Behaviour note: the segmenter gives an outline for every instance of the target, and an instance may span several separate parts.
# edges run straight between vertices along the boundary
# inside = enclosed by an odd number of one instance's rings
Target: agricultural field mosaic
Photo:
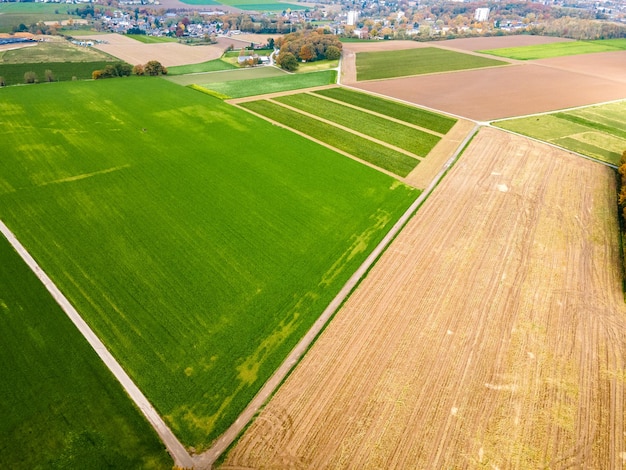
[[[267,100],[247,101],[239,104],[245,108],[284,125],[376,166],[400,176],[407,176],[440,140],[444,134],[434,131],[433,127],[439,129],[450,129],[455,120],[447,117],[415,108],[413,116],[408,110],[408,106],[360,93],[340,88],[329,88],[310,93],[289,94]],[[417,127],[416,122],[422,125]]]
[[[7,87],[0,104],[0,216],[35,257],[128,372],[184,444],[199,453],[226,429],[395,221],[420,193],[384,174],[214,98],[158,78],[134,77],[126,79],[54,84],[49,86]]]
[[[626,148],[626,101],[582,108],[564,112],[558,112],[495,122],[495,126],[552,143],[561,147],[613,164],[618,164],[622,153]]]

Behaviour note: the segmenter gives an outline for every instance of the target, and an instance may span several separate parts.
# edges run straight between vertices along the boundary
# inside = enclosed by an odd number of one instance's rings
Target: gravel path
[[[94,350],[117,379],[156,431],[174,460],[176,466],[180,468],[193,468],[193,462],[190,456],[147,399],[112,355],[58,288],[4,223],[0,220],[0,231],[43,284]]]

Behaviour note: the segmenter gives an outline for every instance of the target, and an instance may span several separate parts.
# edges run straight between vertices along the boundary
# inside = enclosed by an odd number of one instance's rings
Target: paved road
[[[0,231],[6,238],[47,289],[105,364],[111,371],[157,432],[170,454],[173,458],[176,466],[180,468],[193,468],[193,462],[190,456],[143,394],[104,345],[52,281],[4,223],[0,220]]]

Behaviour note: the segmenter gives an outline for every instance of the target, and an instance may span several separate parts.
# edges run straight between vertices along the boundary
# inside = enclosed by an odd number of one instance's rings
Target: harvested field
[[[309,352],[228,455],[222,468],[407,468],[622,468],[626,460],[624,409],[626,377],[626,307],[623,300],[613,170],[541,144],[493,129],[483,129],[455,166],[345,304]]]
[[[624,65],[626,62],[626,51],[617,51],[615,52],[608,52],[544,59],[535,61],[536,64],[588,75],[595,76],[624,83],[626,82],[626,73]]]
[[[132,65],[139,64],[144,64],[151,60],[156,60],[160,62],[165,66],[173,66],[190,64],[203,62],[221,57],[223,51],[226,46],[215,45],[203,46],[189,46],[177,43],[168,43],[146,44],[141,43],[133,39],[117,34],[99,35],[98,40],[105,40],[109,44],[99,44],[94,47],[122,60]]]
[[[357,88],[407,101],[412,103],[466,118],[483,121],[555,110],[626,98],[626,88],[623,81],[615,79],[615,74],[620,72],[612,68],[613,75],[610,79],[602,77],[602,69],[596,69],[593,73],[583,72],[573,72],[529,63],[520,65],[433,75],[402,78],[391,80],[354,84]],[[622,69],[620,77],[626,78],[626,69]]]

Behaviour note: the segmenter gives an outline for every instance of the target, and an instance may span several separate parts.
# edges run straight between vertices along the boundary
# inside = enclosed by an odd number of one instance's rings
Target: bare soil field
[[[622,281],[615,199],[615,175],[609,168],[495,129],[483,128],[458,162],[348,300],[299,365],[230,452],[221,469],[314,468],[622,468],[626,462],[625,414],[626,382],[626,311],[621,288]]]
[[[438,74],[426,75],[388,80],[353,83],[357,88],[385,95],[459,116],[479,121],[484,121],[549,111],[626,98],[626,90],[623,79],[626,79],[626,69],[621,70],[622,80],[604,78],[602,69],[596,69],[593,74],[570,71],[528,63],[503,67]],[[621,73],[611,67],[614,75]],[[588,60],[590,53],[580,60]]]
[[[117,34],[110,34],[108,35],[99,35],[97,39],[107,41],[109,44],[99,44],[94,47],[122,60],[132,65],[143,64],[151,60],[157,60],[166,67],[171,66],[193,64],[220,58],[226,46],[220,45],[198,46],[191,46],[175,43],[144,44],[133,39]]]
[[[608,52],[543,59],[534,61],[535,64],[566,70],[571,72],[600,77],[609,80],[626,83],[626,51],[616,51],[614,52]]]

